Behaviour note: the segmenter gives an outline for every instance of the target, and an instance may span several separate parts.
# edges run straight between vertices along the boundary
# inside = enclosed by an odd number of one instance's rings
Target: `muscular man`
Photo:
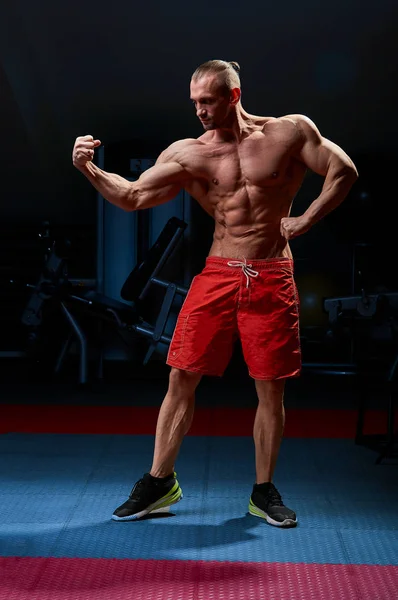
[[[286,378],[299,375],[301,366],[298,320],[298,301],[289,240],[304,233],[343,201],[357,177],[355,165],[342,149],[322,136],[312,121],[304,116],[295,114],[279,118],[254,116],[242,109],[239,64],[216,60],[203,63],[193,74],[190,89],[192,103],[205,132],[197,139],[185,139],[175,142],[160,155],[155,165],[133,182],[101,170],[92,163],[94,149],[101,143],[90,135],[77,138],[73,152],[73,163],[108,201],[127,211],[150,208],[171,200],[184,188],[215,220],[214,238],[204,270],[194,279],[178,319],[166,362],[171,368],[168,391],[159,411],[152,468],[135,485],[127,501],[114,511],[113,520],[133,520],[179,501],[183,495],[173,469],[181,443],[192,422],[194,407],[195,390],[203,375],[222,375],[230,359],[234,342],[239,336],[250,375],[255,381],[258,403],[254,424],[256,482],[249,501],[249,512],[276,526],[291,526],[297,523],[296,514],[283,503],[282,498],[272,481],[284,425],[283,397]],[[289,217],[293,199],[301,185],[307,168],[325,177],[322,192],[299,217]]]

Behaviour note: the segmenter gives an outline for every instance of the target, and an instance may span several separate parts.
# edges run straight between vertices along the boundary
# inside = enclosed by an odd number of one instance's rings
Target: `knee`
[[[285,382],[284,378],[280,380],[256,380],[255,382],[259,403],[267,405],[271,407],[275,410],[283,408]]]
[[[179,369],[173,367],[170,372],[169,381],[169,393],[187,396],[191,396],[194,392],[202,377],[200,374]]]

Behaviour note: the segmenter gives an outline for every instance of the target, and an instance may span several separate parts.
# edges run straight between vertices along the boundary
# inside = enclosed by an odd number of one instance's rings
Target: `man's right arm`
[[[99,140],[95,140],[90,136],[84,136],[76,139],[73,151],[73,165],[82,172],[100,194],[108,201],[126,211],[130,211],[154,207],[173,199],[183,187],[186,182],[190,181],[192,177],[175,159],[175,153],[167,149],[159,157],[155,165],[143,173],[137,181],[131,182],[121,176],[103,171],[91,162],[94,154],[94,148],[100,145]]]

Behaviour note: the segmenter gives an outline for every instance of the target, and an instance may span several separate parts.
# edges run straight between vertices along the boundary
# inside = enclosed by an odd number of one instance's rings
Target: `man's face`
[[[220,128],[226,125],[231,111],[232,105],[230,101],[229,95],[225,95],[216,77],[212,76],[207,76],[195,81],[191,80],[190,91],[191,99],[195,107],[196,113],[206,131]]]

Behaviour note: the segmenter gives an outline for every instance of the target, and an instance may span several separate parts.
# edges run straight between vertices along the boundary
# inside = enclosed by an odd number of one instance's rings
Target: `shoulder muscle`
[[[188,138],[186,139],[180,140],[173,143],[160,154],[157,160],[158,163],[173,162],[180,162],[180,159],[183,159],[187,153],[189,153],[194,146],[196,146],[201,143],[195,139]]]

